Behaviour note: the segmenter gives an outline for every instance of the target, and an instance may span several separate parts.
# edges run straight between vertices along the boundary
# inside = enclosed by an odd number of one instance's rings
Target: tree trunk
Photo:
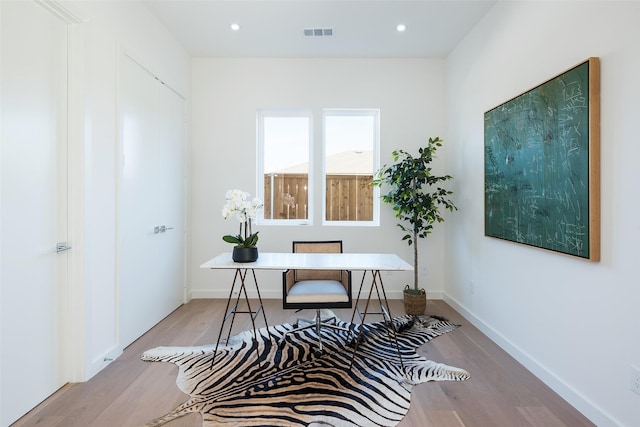
[[[418,242],[416,216],[417,216],[414,212],[413,242],[414,248],[414,288],[416,291],[419,289],[418,282]],[[417,187],[415,177],[412,181],[413,197],[415,201],[417,191]]]

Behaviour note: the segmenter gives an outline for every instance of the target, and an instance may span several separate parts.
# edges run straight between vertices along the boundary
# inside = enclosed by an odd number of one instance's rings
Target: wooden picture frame
[[[599,58],[593,57],[484,113],[485,175],[485,235],[565,254],[596,262],[600,260],[600,75]]]

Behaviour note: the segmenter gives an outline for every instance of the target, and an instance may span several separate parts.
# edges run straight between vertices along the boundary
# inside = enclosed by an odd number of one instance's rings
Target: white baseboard
[[[622,425],[612,417],[572,387],[535,359],[470,311],[463,305],[446,293],[443,293],[443,300],[461,314],[475,326],[505,351],[525,367],[543,382],[584,415],[595,424],[600,427],[618,427]]]
[[[86,381],[88,380],[103,369],[109,364],[123,354],[122,349],[118,346],[114,346],[102,354],[92,360],[87,373],[86,377],[81,381]]]
[[[218,290],[198,289],[194,289],[189,292],[190,299],[224,299],[226,300],[229,296],[229,290]],[[282,290],[274,291],[268,291],[261,290],[261,295],[262,299],[282,299]],[[248,297],[252,299],[257,298],[257,292],[254,290],[247,290]],[[234,296],[236,296],[238,292],[234,292]]]

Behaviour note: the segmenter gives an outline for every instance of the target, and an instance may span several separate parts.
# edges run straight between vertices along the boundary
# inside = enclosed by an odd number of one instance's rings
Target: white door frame
[[[72,248],[67,254],[68,264],[66,287],[61,290],[61,336],[63,340],[61,344],[63,365],[61,375],[67,382],[79,382],[87,380],[87,350],[86,330],[87,320],[85,314],[86,300],[85,295],[84,264],[84,113],[83,32],[83,20],[65,7],[53,0],[35,0],[35,2],[65,22],[68,29],[67,41],[68,45],[68,90],[67,173],[67,192],[68,242]]]

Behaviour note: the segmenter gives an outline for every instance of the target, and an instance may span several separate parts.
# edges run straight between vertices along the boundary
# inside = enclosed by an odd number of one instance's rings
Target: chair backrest
[[[293,253],[342,253],[342,240],[336,240],[332,241],[293,241]],[[342,272],[339,270],[295,270],[294,275],[294,281],[309,280],[316,280],[320,279],[341,281],[341,276]]]

